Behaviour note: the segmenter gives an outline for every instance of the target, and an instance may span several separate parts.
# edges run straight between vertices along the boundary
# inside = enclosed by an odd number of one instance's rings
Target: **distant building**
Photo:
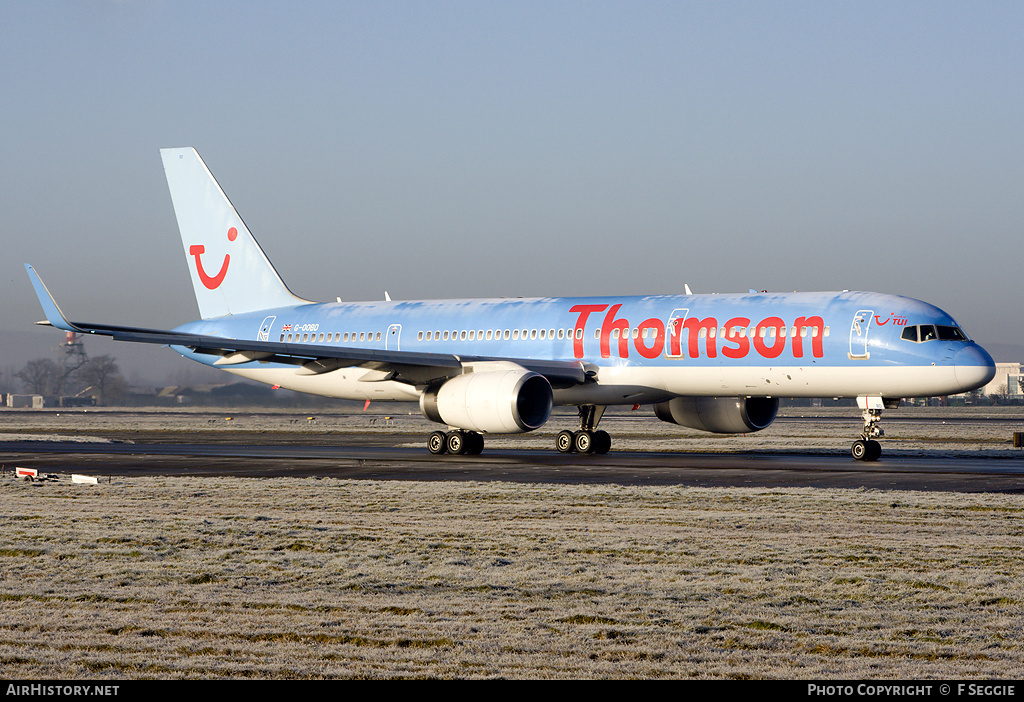
[[[1024,391],[1020,388],[1021,368],[1021,363],[996,363],[996,373],[992,381],[980,391],[986,395],[1004,395],[1008,398],[1024,399]]]
[[[7,394],[6,401],[7,407],[14,408],[21,408],[42,409],[44,406],[44,399],[42,395],[34,394],[12,394]]]

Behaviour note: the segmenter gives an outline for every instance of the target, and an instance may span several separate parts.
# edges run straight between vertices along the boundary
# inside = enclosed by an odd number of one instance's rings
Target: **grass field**
[[[9,475],[0,484],[0,666],[6,678],[87,678],[1019,678],[1024,666],[1024,500],[1017,495],[811,490],[712,489],[490,483],[384,482],[319,479],[162,478],[118,479],[92,486],[16,482]]]

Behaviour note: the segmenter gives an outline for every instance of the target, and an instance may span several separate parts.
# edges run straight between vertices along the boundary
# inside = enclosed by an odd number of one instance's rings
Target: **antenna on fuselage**
[[[389,293],[385,290],[384,294],[385,300],[386,301],[390,302],[391,300]]]
[[[684,291],[686,295],[692,295],[692,293],[688,285],[684,283]]]

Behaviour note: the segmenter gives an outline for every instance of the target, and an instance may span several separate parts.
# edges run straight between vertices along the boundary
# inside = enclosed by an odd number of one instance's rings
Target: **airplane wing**
[[[423,383],[460,374],[466,363],[494,361],[509,362],[545,376],[553,384],[564,386],[583,383],[587,380],[586,365],[579,362],[470,356],[447,354],[359,348],[237,339],[172,331],[68,321],[32,265],[24,264],[47,319],[42,324],[77,333],[110,336],[113,340],[185,347],[197,353],[221,356],[215,365],[222,366],[249,362],[282,363],[301,366],[310,374],[324,373],[344,367],[358,366],[382,372],[379,379]]]

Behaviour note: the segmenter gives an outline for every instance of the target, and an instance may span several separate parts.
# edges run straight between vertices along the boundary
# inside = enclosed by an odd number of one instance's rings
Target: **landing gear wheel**
[[[859,439],[852,443],[851,454],[853,458],[859,461],[862,461],[866,459],[867,451],[867,441]]]
[[[594,437],[592,432],[585,430],[579,430],[574,435],[574,448],[577,453],[584,454],[590,453],[594,451]]]
[[[446,441],[447,452],[454,455],[462,455],[466,453],[467,449],[467,445],[466,436],[460,431],[452,431],[447,434]]]
[[[874,440],[867,440],[868,449],[867,454],[864,460],[869,461],[876,461],[880,456],[882,451],[880,443]]]
[[[569,430],[563,430],[556,436],[556,447],[559,452],[565,454],[572,453],[575,447],[574,440],[574,433]]]
[[[468,432],[465,437],[467,446],[466,451],[466,455],[479,455],[484,448],[484,438],[481,434],[474,432]]]
[[[607,454],[611,446],[611,438],[607,431],[598,430],[593,433],[593,452],[600,455]]]
[[[427,442],[428,451],[432,454],[439,455],[443,454],[447,452],[447,438],[444,432],[440,431],[434,431],[429,436]]]
[[[865,461],[877,461],[881,454],[881,446],[879,442],[872,439],[859,439],[853,443],[851,450],[851,454],[856,460]]]

